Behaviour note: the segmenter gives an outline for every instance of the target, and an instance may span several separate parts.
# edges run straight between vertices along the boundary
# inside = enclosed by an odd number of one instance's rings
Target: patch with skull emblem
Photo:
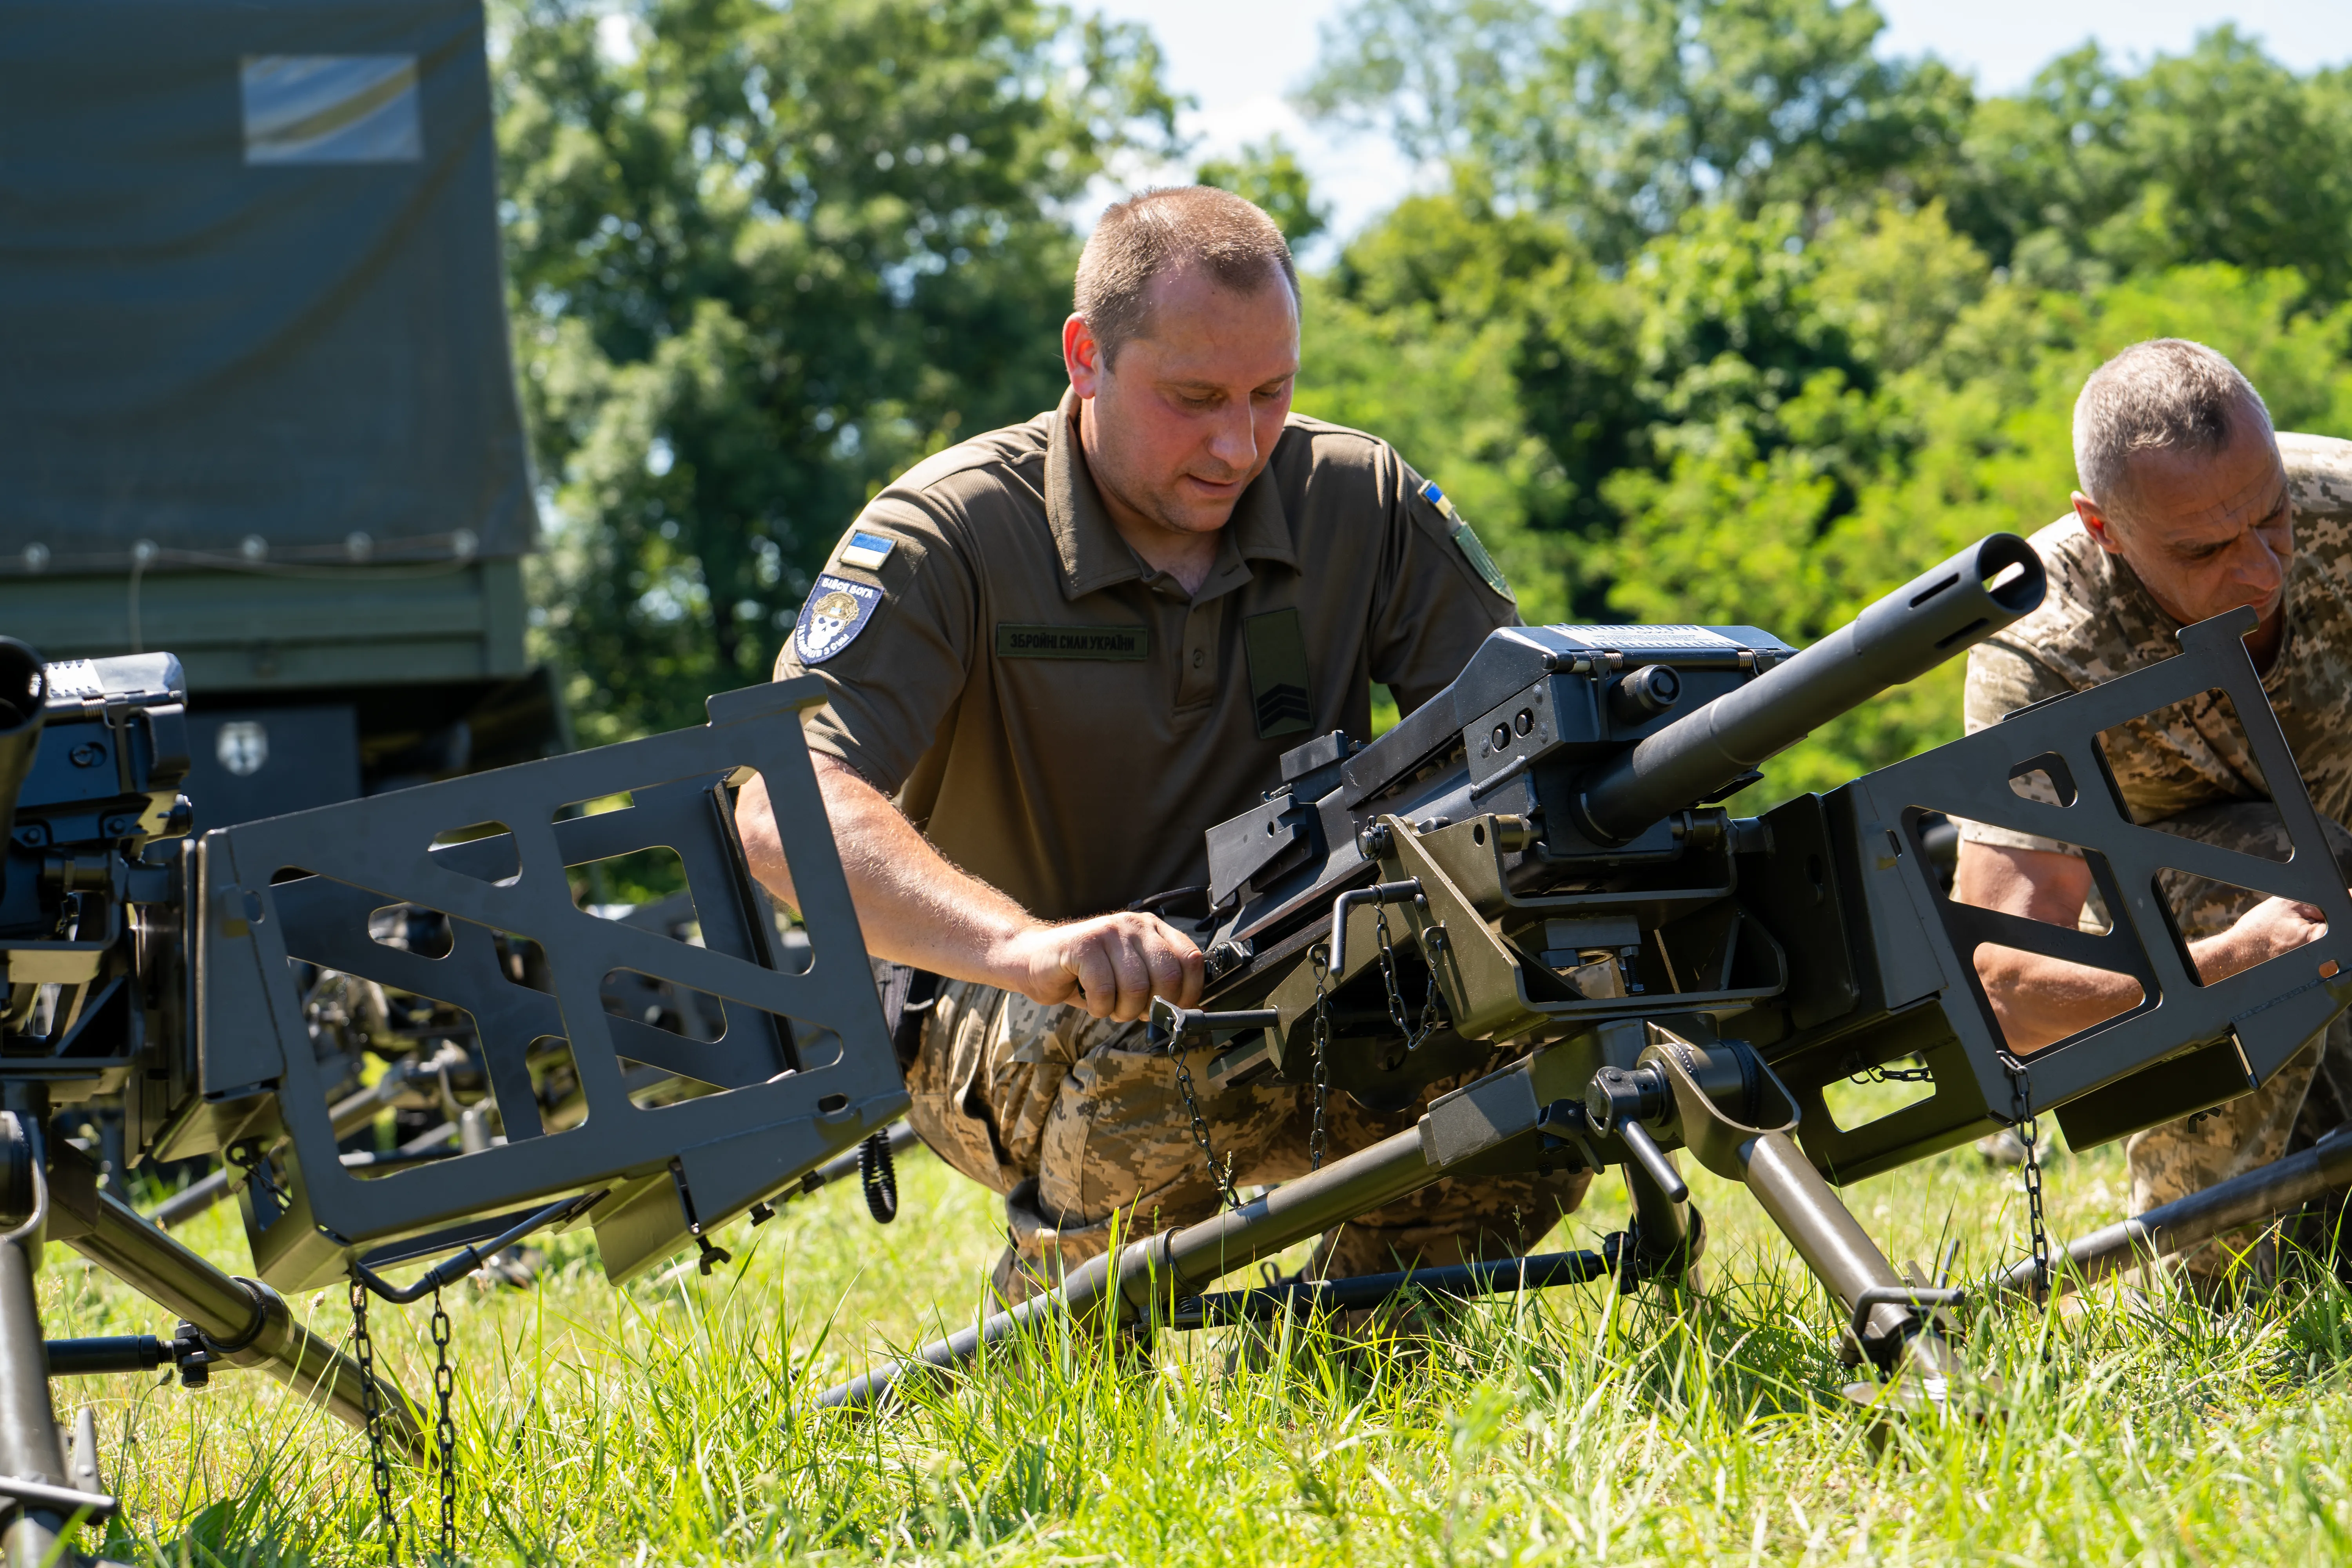
[[[803,664],[817,665],[844,650],[868,624],[882,597],[880,589],[829,574],[820,574],[801,613],[794,634],[795,649]]]

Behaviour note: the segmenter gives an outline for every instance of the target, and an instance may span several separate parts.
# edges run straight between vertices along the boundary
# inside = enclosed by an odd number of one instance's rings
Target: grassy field
[[[989,1196],[923,1155],[902,1163],[903,1214],[887,1229],[870,1223],[853,1190],[831,1190],[721,1237],[736,1262],[715,1275],[607,1288],[585,1242],[560,1244],[537,1288],[453,1291],[462,1472],[461,1553],[470,1561],[707,1563],[872,1559],[1007,1563],[2063,1562],[2264,1563],[2352,1558],[2352,1303],[2331,1286],[2280,1290],[2261,1305],[2219,1315],[2174,1299],[2133,1307],[2105,1297],[2061,1324],[2024,1309],[1975,1318],[1969,1353],[2003,1385],[1964,1415],[1909,1421],[1875,1443],[1870,1419],[1843,1400],[1826,1301],[1741,1194],[1701,1174],[1694,1191],[1713,1228],[1710,1304],[1685,1319],[1589,1287],[1481,1306],[1428,1363],[1341,1362],[1311,1342],[1272,1371],[1228,1373],[1223,1335],[1168,1341],[1152,1373],[1126,1372],[1086,1345],[1041,1342],[885,1419],[849,1420],[812,1411],[813,1394],[872,1353],[968,1319],[1000,1232]],[[131,1504],[107,1550],[135,1562],[381,1563],[362,1438],[253,1373],[226,1373],[202,1393],[127,1378],[57,1383],[61,1411],[97,1405],[105,1475]],[[1854,1209],[1899,1261],[1959,1238],[1963,1278],[2018,1255],[2018,1184],[1964,1152],[1854,1188]],[[51,1334],[169,1331],[160,1313],[59,1247],[49,1248],[43,1286]],[[2052,1160],[2048,1184],[2062,1234],[2105,1222],[2121,1212],[2121,1158],[2110,1148]],[[374,1315],[380,1352],[413,1393],[430,1389],[425,1308]],[[1555,1246],[1622,1224],[1623,1194],[1612,1175]],[[193,1238],[226,1267],[245,1267],[231,1215],[215,1210]],[[434,1518],[429,1473],[401,1469],[396,1492],[413,1521]],[[348,1307],[334,1291],[301,1304],[322,1330],[348,1331]]]

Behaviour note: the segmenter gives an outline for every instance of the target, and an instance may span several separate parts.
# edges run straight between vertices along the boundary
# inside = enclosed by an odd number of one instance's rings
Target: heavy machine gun
[[[1955,1365],[1937,1315],[1959,1292],[1895,1270],[1838,1199],[1835,1188],[2053,1109],[2077,1148],[2214,1105],[2259,1085],[2352,999],[2352,905],[2243,644],[2251,611],[2188,628],[2179,656],[1845,784],[1745,818],[1717,804],[1758,778],[1759,764],[1835,716],[1929,669],[2038,605],[2044,571],[2021,539],[1993,535],[1881,600],[1803,653],[1751,626],[1545,626],[1494,632],[1452,685],[1368,746],[1335,732],[1290,752],[1262,806],[1208,831],[1211,885],[1150,901],[1198,931],[1209,974],[1205,1006],[1156,1006],[1151,1037],[1165,1049],[1204,1054],[1212,1084],[1274,1078],[1395,1110],[1507,1051],[1517,1058],[1430,1104],[1417,1127],[1226,1211],[1075,1269],[1060,1289],[830,1393],[837,1404],[866,1403],[910,1366],[948,1364],[1050,1311],[1079,1309],[1185,1326],[1320,1303],[1360,1307],[1407,1285],[1405,1274],[1201,1296],[1214,1279],[1444,1177],[1622,1167],[1635,1218],[1602,1249],[1414,1276],[1427,1287],[1470,1290],[1596,1278],[1681,1279],[1703,1240],[1674,1152],[1747,1187],[1848,1314],[1844,1345],[1908,1398],[1940,1391]],[[2108,773],[2098,733],[2212,689],[2232,700],[2296,853],[2282,862],[2220,850],[2134,822]],[[1930,835],[1950,816],[2042,835],[2084,848],[2111,923],[2094,933],[1957,904],[1931,859]],[[2318,905],[2329,932],[2311,946],[2224,979],[2199,975],[2158,877],[2167,868]],[[2131,977],[2139,1003],[2043,1050],[2012,1051],[1986,997],[1974,959],[1989,944],[2042,953]],[[1824,1092],[1840,1080],[1915,1059],[1932,1094],[1863,1125],[1841,1124]],[[2013,787],[2039,775],[2059,805]]]
[[[0,938],[9,988],[0,1027],[0,1521],[12,1563],[49,1562],[70,1519],[110,1512],[83,1436],[68,1469],[47,1378],[175,1363],[191,1381],[214,1365],[256,1365],[382,1439],[421,1451],[424,1435],[409,1403],[294,1319],[280,1293],[338,1282],[394,1302],[438,1289],[518,1238],[549,1227],[592,1227],[608,1276],[622,1280],[690,1245],[721,1261],[709,1232],[798,1190],[803,1178],[898,1117],[907,1100],[797,721],[821,689],[806,679],[714,697],[706,726],[188,837],[197,809],[178,790],[188,765],[184,681],[169,654],[46,665],[23,644],[0,638]],[[413,1157],[380,1159],[342,1147],[354,1124],[343,1061],[325,1062],[315,999],[326,982],[415,998],[443,1014],[436,1061],[419,1064],[396,1029],[369,1039],[394,1085],[406,1068],[467,1066],[467,1136]],[[217,1153],[236,1192],[257,1277],[232,1278],[140,1215],[51,1125],[58,1110],[117,1109],[130,1150],[164,1160]],[[183,1319],[171,1338],[43,1342],[33,1279],[44,1240],[70,1246]],[[593,903],[583,868],[650,850],[677,857],[693,941]],[[756,773],[771,792],[806,925],[789,941],[734,836],[732,792]],[[404,1287],[384,1272],[428,1258],[446,1260]]]

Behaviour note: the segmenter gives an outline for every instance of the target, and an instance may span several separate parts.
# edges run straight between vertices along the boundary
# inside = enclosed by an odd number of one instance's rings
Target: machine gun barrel
[[[2043,598],[2046,574],[2037,555],[2022,538],[2004,533],[1989,536],[1867,607],[1850,625],[1596,768],[1580,785],[1581,826],[1602,843],[1622,843],[1675,810],[1708,799],[1821,724],[1888,689],[1917,678],[1957,650],[2029,614]]]

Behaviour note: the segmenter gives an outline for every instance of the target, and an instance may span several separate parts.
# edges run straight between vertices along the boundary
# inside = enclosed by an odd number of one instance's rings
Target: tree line
[[[1374,431],[1444,485],[1496,550],[1528,617],[1756,624],[1801,646],[1981,531],[2035,529],[2063,511],[2073,478],[2067,416],[2083,374],[2126,342],[2166,333],[2208,341],[2247,369],[2284,428],[2352,432],[2352,74],[2291,72],[2227,26],[2132,72],[2089,46],[2052,61],[2021,93],[1987,96],[1938,60],[1883,58],[1870,0],[1362,0],[1328,32],[1299,96],[1308,114],[1380,133],[1445,174],[1442,191],[1401,201],[1308,279],[1299,409]],[[1062,385],[1056,336],[1087,202],[1184,152],[1149,34],[1029,0],[639,0],[618,26],[590,0],[527,0],[499,14],[496,73],[518,366],[553,527],[536,573],[536,636],[564,670],[574,724],[593,740],[696,721],[706,693],[763,678],[827,552],[866,497],[924,451],[1050,406]],[[1826,785],[1957,732],[1957,668],[1821,733],[1775,772],[1774,793]],[[1299,241],[1328,221],[1290,151],[1272,142],[1198,172],[1254,197]]]

